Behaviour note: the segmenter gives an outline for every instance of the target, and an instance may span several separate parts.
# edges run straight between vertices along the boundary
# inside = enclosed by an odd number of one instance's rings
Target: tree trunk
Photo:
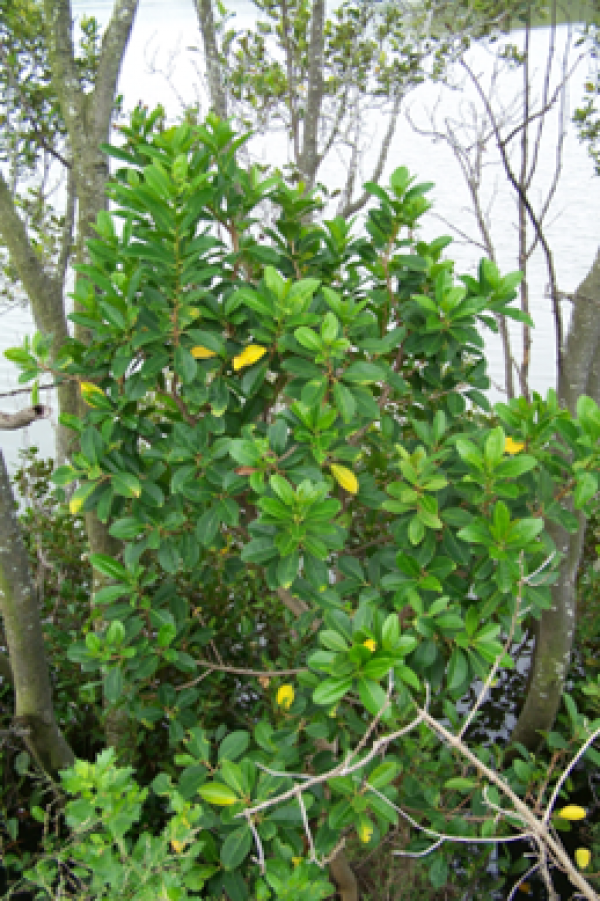
[[[61,282],[46,271],[31,245],[24,224],[16,211],[13,197],[0,172],[0,236],[9,251],[11,261],[15,267],[29,299],[36,328],[41,332],[52,336],[51,359],[54,359],[60,348],[69,336],[65,311]],[[73,382],[66,381],[57,389],[60,412],[76,414],[78,405],[76,387]],[[65,455],[73,435],[72,431],[59,428],[57,438],[59,456]]]
[[[139,0],[116,0],[110,22],[104,35],[94,88],[91,94],[84,94],[78,80],[73,48],[70,0],[44,0],[54,86],[61,105],[61,110],[67,126],[73,163],[72,174],[78,202],[77,233],[75,257],[79,263],[88,261],[86,242],[94,233],[94,226],[99,212],[107,207],[105,188],[109,173],[107,160],[100,148],[101,143],[108,142],[117,84],[122,61],[130,36]],[[109,535],[107,526],[91,514],[86,517],[86,527],[91,553],[116,556],[120,545]],[[105,729],[106,743],[125,752],[130,743],[127,726],[128,720],[126,709],[112,709],[108,711]],[[93,596],[107,584],[107,578],[94,569],[93,582]],[[76,334],[81,341],[86,339],[85,332],[77,327]]]
[[[313,0],[309,46],[308,81],[306,109],[303,124],[303,132],[302,149],[300,158],[297,162],[299,170],[306,181],[308,190],[313,188],[319,161],[318,146],[318,131],[321,115],[323,96],[324,28],[325,0]]]
[[[9,653],[15,696],[15,713],[13,727],[22,737],[32,757],[47,775],[56,782],[60,770],[72,765],[75,757],[54,719],[50,677],[46,657],[39,610],[32,583],[26,549],[22,541],[15,510],[15,503],[3,456],[0,451],[0,606]]]
[[[196,0],[196,9],[205,52],[206,71],[209,89],[209,97],[212,110],[222,119],[227,119],[227,100],[221,73],[221,63],[219,56],[212,6],[212,0]]]
[[[539,745],[541,732],[549,731],[552,727],[558,710],[569,665],[576,621],[576,580],[585,534],[585,519],[580,515],[578,531],[570,534],[562,528],[552,524],[548,530],[562,556],[558,581],[552,588],[552,607],[542,613],[538,628],[527,696],[511,738],[512,743],[520,742],[531,750]],[[578,398],[583,394],[587,394],[600,404],[600,250],[589,272],[578,288],[573,298],[574,309],[558,384],[558,397],[563,406],[575,413]]]

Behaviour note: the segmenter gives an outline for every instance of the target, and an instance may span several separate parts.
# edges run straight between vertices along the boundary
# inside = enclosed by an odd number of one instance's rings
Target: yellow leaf
[[[186,844],[185,842],[181,842],[176,840],[172,840],[171,845],[173,849],[176,853],[180,853],[185,848]]]
[[[233,359],[233,367],[235,371],[237,371],[245,367],[252,365],[262,358],[267,353],[267,348],[260,345],[250,344],[240,354]]]
[[[75,514],[79,513],[83,505],[85,498],[81,497],[73,497],[69,503],[69,509],[71,514]]]
[[[298,866],[301,862],[302,861],[302,857],[292,857],[292,862],[294,867]]]
[[[282,706],[286,710],[290,708],[294,700],[295,694],[293,686],[289,684],[283,684],[278,690],[276,698],[278,705]]]
[[[505,439],[505,444],[504,451],[510,455],[518,454],[524,447],[524,443],[516,441],[508,435]]]
[[[358,833],[361,843],[367,844],[370,840],[372,836],[373,832],[373,827],[371,823],[367,820],[363,820],[360,824],[358,829]]]
[[[357,479],[353,472],[345,467],[333,463],[330,468],[333,476],[343,489],[352,494],[356,494],[359,488],[359,484]]]
[[[581,869],[586,869],[590,862],[591,858],[591,854],[589,850],[584,848],[578,848],[575,852],[575,859],[577,866]]]
[[[199,345],[192,348],[191,351],[192,356],[196,359],[208,359],[217,356],[217,353],[203,346]]]
[[[569,821],[576,821],[585,818],[586,812],[584,808],[576,805],[569,805],[558,811],[558,816]]]
[[[366,639],[362,644],[372,652],[374,652],[375,651],[377,646],[376,642],[372,639]]]
[[[105,397],[104,391],[96,385],[92,383],[82,382],[80,385],[81,394],[86,403],[90,406],[94,407],[94,398]]]

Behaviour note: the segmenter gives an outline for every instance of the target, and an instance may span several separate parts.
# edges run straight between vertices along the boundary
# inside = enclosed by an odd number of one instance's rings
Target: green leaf
[[[203,784],[198,790],[199,795],[207,802],[218,806],[229,806],[239,802],[240,800],[230,787],[221,783],[215,782]]]
[[[319,635],[319,643],[325,648],[337,652],[345,653],[349,650],[347,642],[339,632],[332,630],[324,630]]]
[[[462,687],[468,676],[469,668],[468,661],[465,654],[458,648],[453,649],[448,666],[447,682],[449,691],[453,693]]]
[[[418,515],[412,517],[409,524],[408,536],[411,543],[414,546],[418,545],[423,539],[425,535],[425,526],[418,513]]]
[[[145,528],[136,517],[124,517],[114,522],[110,527],[109,532],[111,536],[121,540],[130,540],[136,538]]]
[[[194,381],[197,374],[198,364],[189,351],[180,345],[175,349],[174,366],[176,373],[184,384],[189,384]]]
[[[368,777],[368,783],[377,789],[381,789],[390,783],[398,776],[402,769],[401,765],[398,762],[387,760],[374,769]]]
[[[582,509],[596,494],[598,490],[598,486],[597,477],[588,472],[584,472],[578,478],[574,494],[574,503],[575,509]]]
[[[121,696],[123,692],[123,675],[120,667],[116,666],[110,668],[104,680],[104,696],[108,702],[114,704]]]
[[[335,405],[345,423],[352,422],[356,412],[356,403],[351,391],[340,382],[336,382],[333,389],[333,393]]]
[[[344,381],[361,385],[369,384],[385,380],[385,373],[380,366],[371,363],[361,361],[353,363],[341,374]]]
[[[274,492],[286,506],[290,506],[294,505],[295,495],[293,488],[285,478],[277,474],[270,477],[269,484]]]
[[[472,442],[462,439],[458,439],[456,442],[456,447],[458,452],[462,459],[478,470],[482,472],[484,467],[483,458],[480,451]]]
[[[138,498],[141,494],[141,485],[139,479],[131,473],[120,472],[113,475],[111,479],[111,484],[114,492],[118,495],[129,498]]]
[[[420,683],[417,674],[412,669],[405,665],[402,665],[395,667],[395,672],[402,681],[417,691],[420,690]]]
[[[120,584],[107,586],[96,592],[93,599],[95,605],[110,604],[119,598],[131,592],[131,586]]]
[[[252,833],[248,825],[244,824],[228,835],[223,844],[220,851],[220,858],[223,865],[227,870],[234,870],[241,865],[251,850],[253,840]]]
[[[250,739],[249,733],[244,731],[239,730],[228,734],[219,747],[218,757],[219,761],[224,760],[228,760],[233,761],[240,757],[248,748]]]
[[[289,589],[294,581],[298,573],[300,562],[299,551],[295,551],[290,554],[281,558],[277,567],[277,581],[279,586],[285,589]]]
[[[51,474],[51,481],[58,486],[64,486],[70,484],[80,476],[79,472],[71,466],[64,465],[58,468]]]
[[[201,544],[206,547],[210,546],[217,534],[220,525],[219,508],[218,504],[205,511],[197,520],[195,532],[196,537]]]
[[[542,531],[544,527],[543,519],[540,517],[538,518],[529,518],[520,520],[513,524],[508,534],[507,542],[511,544],[522,545],[526,544],[534,540]]]
[[[314,703],[325,706],[333,705],[339,701],[352,687],[352,679],[336,679],[330,678],[325,680],[317,687],[313,693],[313,699]]]
[[[323,348],[323,343],[319,335],[312,330],[304,326],[303,326],[294,330],[294,335],[298,343],[313,353],[320,353]]]
[[[441,889],[446,885],[448,878],[448,865],[446,860],[442,857],[436,854],[429,868],[429,878],[432,885],[435,889]]]
[[[97,571],[110,578],[116,581],[129,582],[129,574],[125,568],[117,561],[113,558],[102,554],[91,554],[90,561],[92,565]]]
[[[178,784],[177,789],[184,799],[189,800],[196,795],[200,786],[205,782],[207,773],[206,767],[202,765],[195,765],[186,767],[181,774]]]
[[[81,453],[92,463],[96,463],[101,459],[105,445],[99,431],[92,426],[88,426],[81,434]]]
[[[455,777],[448,780],[444,783],[444,787],[448,789],[453,790],[468,792],[477,787],[477,781],[463,777]]]
[[[263,564],[279,555],[272,536],[254,539],[244,546],[241,553],[241,559],[245,562]]]
[[[496,468],[495,472],[498,477],[505,478],[516,478],[537,466],[538,462],[535,457],[522,454],[518,454],[511,458],[503,461]]]
[[[358,686],[360,699],[363,705],[368,712],[375,716],[381,711],[386,701],[386,693],[378,682],[368,679],[359,679]]]
[[[501,461],[504,455],[505,437],[502,427],[497,427],[490,432],[486,440],[484,448],[484,455],[486,462],[489,466],[494,466]]]

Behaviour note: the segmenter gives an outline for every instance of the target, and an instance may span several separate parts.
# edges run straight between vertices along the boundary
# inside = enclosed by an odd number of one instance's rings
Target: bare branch
[[[39,405],[24,409],[12,414],[0,412],[0,430],[15,430],[27,427],[33,422],[40,419],[49,418],[51,414],[51,408],[47,406]]]

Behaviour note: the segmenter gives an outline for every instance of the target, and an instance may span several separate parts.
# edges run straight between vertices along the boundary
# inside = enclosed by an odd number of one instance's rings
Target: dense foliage
[[[496,329],[495,314],[522,318],[512,306],[519,273],[501,277],[493,263],[482,260],[477,277],[455,278],[452,262],[441,257],[450,240],[419,241],[418,226],[430,185],[416,183],[404,168],[395,169],[387,189],[367,184],[374,201],[361,236],[342,218],[313,224],[318,198],[237,165],[236,152],[243,143],[222,120],[164,129],[160,113],[137,109],[124,133],[125,146],[105,149],[121,163],[109,189],[114,213],[100,213],[88,265],[79,265],[73,320],[88,332],[86,341],[71,341],[51,365],[44,336],[8,353],[29,380],[46,371],[78,382],[89,409],[83,418],[62,417],[80,439],[80,451],[52,476],[59,487],[75,484],[70,511],[97,515],[123,544],[119,559],[93,554],[90,563],[110,581],[93,597],[93,628],[68,647],[68,658],[90,674],[87,695],[101,686],[108,710],[121,710],[122,746],[102,753],[96,764],[80,761],[64,778],[71,843],[60,837],[55,851],[29,875],[50,893],[61,861],[99,897],[144,899],[201,897],[319,899],[331,892],[324,867],[351,834],[373,849],[408,806],[417,823],[436,834],[490,838],[516,824],[496,815],[505,802],[473,766],[462,765],[418,717],[427,708],[458,733],[457,700],[496,663],[511,668],[510,643],[547,605],[556,558],[547,523],[576,528],[574,509],[586,511],[597,490],[600,413],[592,399],[581,397],[575,421],[552,394],[489,408],[481,326]],[[504,774],[519,796],[545,778],[525,750]],[[445,846],[428,859],[434,886],[448,878]],[[268,200],[274,208],[273,225],[257,238],[258,205]],[[492,769],[501,765],[501,748],[477,748],[477,753]],[[411,849],[420,850],[435,840],[415,831]]]

